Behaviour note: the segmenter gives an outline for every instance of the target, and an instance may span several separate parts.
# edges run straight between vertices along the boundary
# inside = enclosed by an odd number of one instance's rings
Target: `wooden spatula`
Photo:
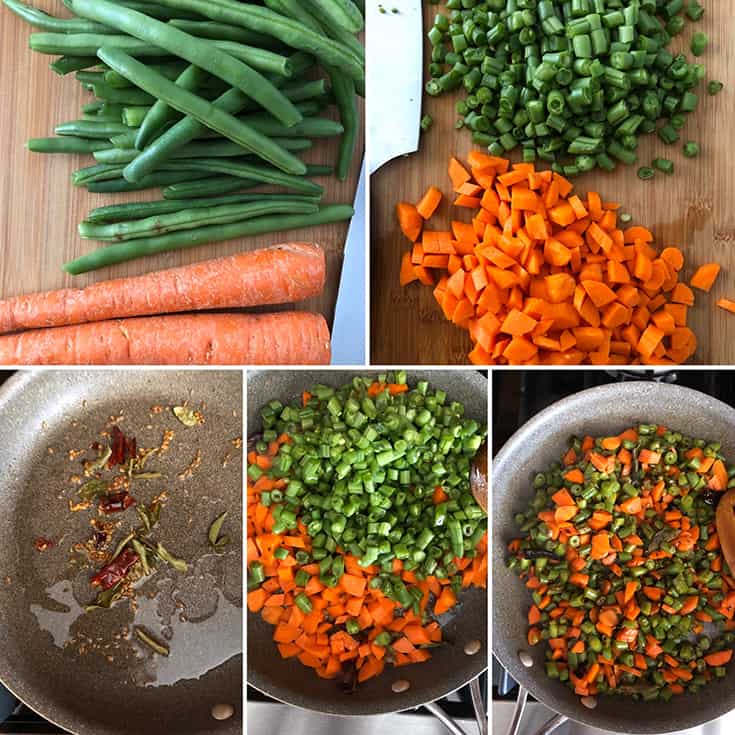
[[[470,479],[471,489],[474,497],[486,514],[488,510],[488,448],[485,440],[480,447],[473,460],[470,470]],[[735,541],[735,521],[733,526],[734,532],[733,538]]]

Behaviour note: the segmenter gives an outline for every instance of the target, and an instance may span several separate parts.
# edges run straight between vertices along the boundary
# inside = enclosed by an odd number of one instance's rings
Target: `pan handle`
[[[518,693],[511,721],[507,731],[507,735],[518,735],[523,715],[526,705],[529,693],[525,688],[519,685]]]
[[[442,722],[452,735],[468,735],[444,712],[445,711],[434,702],[431,702],[423,705],[432,715]]]
[[[470,681],[470,693],[474,711],[478,726],[479,735],[488,735],[488,718],[487,716],[480,684],[480,676]]]

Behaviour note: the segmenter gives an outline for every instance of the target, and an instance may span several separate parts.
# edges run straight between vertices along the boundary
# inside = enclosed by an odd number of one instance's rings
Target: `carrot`
[[[735,301],[725,298],[721,298],[716,302],[718,307],[735,314]]]
[[[0,333],[45,327],[55,327],[120,318],[209,309],[236,308],[297,302],[320,294],[324,286],[326,273],[325,254],[319,246],[305,243],[290,243],[128,278],[100,282],[81,289],[67,289],[27,295],[0,301]]]
[[[474,364],[673,364],[687,361],[697,350],[696,336],[687,325],[687,308],[695,303],[691,289],[679,280],[685,261],[680,249],[669,247],[656,251],[653,233],[645,227],[617,228],[618,204],[606,202],[594,191],[583,197],[574,194],[572,184],[554,172],[536,170],[532,164],[511,164],[507,160],[473,152],[468,156],[469,170],[453,157],[450,161],[449,173],[458,206],[473,208],[472,223],[452,222],[453,240],[431,253],[431,271],[425,274],[427,255],[433,244],[412,253],[413,275],[404,258],[401,280],[407,284],[416,275],[422,282],[434,284],[433,273],[440,282],[434,293],[446,318],[467,331],[474,344],[468,358]],[[493,323],[489,329],[477,323],[489,313]]]
[[[710,291],[720,271],[720,265],[716,263],[709,263],[700,266],[690,281],[690,285],[703,291],[708,292]]]
[[[456,603],[457,599],[455,594],[451,587],[445,586],[442,590],[440,595],[435,604],[434,611],[436,615],[440,615],[453,607]]]
[[[426,220],[430,219],[441,202],[442,198],[442,193],[437,187],[431,186],[426,192],[419,203],[416,205],[416,209],[423,219]]]
[[[399,202],[396,206],[396,212],[400,228],[404,235],[412,242],[416,242],[420,236],[424,221],[417,209],[414,205],[406,202]]]
[[[705,662],[710,666],[715,667],[724,666],[732,659],[733,653],[732,649],[726,650],[706,655],[704,657]]]
[[[330,337],[326,322],[322,316],[303,312],[282,312],[270,314],[230,314],[176,315],[107,321],[26,332],[0,337],[0,364],[78,365],[135,364],[141,365],[196,364],[234,365],[253,364],[328,364],[330,359]]]

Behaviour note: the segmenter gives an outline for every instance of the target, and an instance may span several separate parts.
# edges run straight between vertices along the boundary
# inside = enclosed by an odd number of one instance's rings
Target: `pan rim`
[[[704,402],[726,414],[731,414],[735,426],[735,408],[715,397],[701,391],[680,385],[651,380],[620,383],[608,383],[572,393],[554,402],[533,416],[515,431],[498,452],[492,463],[492,471],[494,476],[496,466],[508,464],[508,459],[513,453],[514,448],[528,436],[547,424],[563,403],[588,400],[601,395],[612,394],[617,397],[644,384],[661,393],[679,394],[681,401],[700,406]],[[596,728],[604,726],[594,715],[594,710],[570,707],[564,702],[555,701],[552,696],[537,692],[534,687],[523,685],[532,697],[555,713],[564,715],[574,722]],[[682,730],[681,723],[669,722],[663,725],[657,722],[655,727],[642,724],[633,716],[626,716],[625,731],[617,728],[616,732],[632,735],[668,735]],[[501,637],[497,617],[493,614],[493,628],[492,643],[493,653],[504,668],[517,680],[530,672],[518,660],[507,659],[498,648]],[[734,711],[731,706],[716,706],[703,720],[695,715],[693,720],[684,723],[685,729],[704,725]],[[493,570],[498,566],[505,571],[505,556],[493,562]],[[626,699],[618,701],[634,704],[645,704]],[[538,669],[539,676],[544,676],[543,670]],[[534,675],[534,682],[539,678]]]

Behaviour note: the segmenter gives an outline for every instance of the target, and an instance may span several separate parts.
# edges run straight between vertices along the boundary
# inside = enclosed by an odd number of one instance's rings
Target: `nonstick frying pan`
[[[697,694],[675,697],[669,702],[637,702],[622,696],[600,696],[595,710],[586,709],[575,694],[562,683],[545,677],[544,645],[529,647],[526,638],[530,596],[523,583],[506,567],[507,543],[518,534],[513,515],[525,509],[534,495],[531,480],[535,472],[544,470],[563,455],[570,435],[611,435],[639,422],[659,423],[692,436],[721,441],[723,454],[735,458],[735,409],[703,393],[679,386],[653,382],[610,383],[575,394],[559,401],[532,418],[509,439],[493,462],[492,485],[494,530],[492,545],[492,579],[494,587],[493,634],[494,653],[513,678],[535,698],[558,713],[591,726],[619,733],[667,733],[694,727],[713,720],[735,708],[735,679],[733,673],[702,688]],[[532,655],[534,666],[526,669],[519,660],[521,650]]]
[[[230,442],[242,436],[242,373],[213,371],[93,371],[18,372],[0,388],[0,680],[21,700],[51,722],[78,735],[144,735],[151,733],[234,735],[242,731],[242,451]],[[145,447],[159,446],[164,428],[176,432],[167,453],[150,460],[146,468],[162,471],[165,480],[150,481],[151,489],[134,487],[134,494],[143,501],[166,487],[169,497],[162,510],[158,534],[167,549],[190,562],[189,573],[180,574],[169,567],[161,568],[144,585],[135,619],[128,604],[121,602],[109,610],[82,611],[90,600],[89,569],[69,567],[70,547],[89,538],[91,512],[70,512],[68,502],[75,495],[68,478],[81,470],[80,458],[71,459],[67,450],[89,447],[111,418],[123,414],[119,427]],[[166,624],[173,630],[169,658],[155,656],[141,645],[114,637],[134,622],[163,639]],[[219,557],[208,549],[207,532],[211,521],[224,510],[230,511],[225,529],[233,541]],[[189,429],[180,424],[170,409],[185,402],[202,412],[206,423]],[[213,719],[211,711],[216,704],[234,705],[235,715],[224,722]],[[175,479],[190,463],[199,449],[202,464],[185,482]],[[34,549],[34,539],[51,538],[55,545],[44,553]],[[158,415],[152,409],[155,405],[165,407]]]
[[[394,669],[388,666],[382,675],[362,684],[350,695],[343,694],[337,681],[323,680],[298,662],[281,659],[272,639],[273,628],[258,615],[248,614],[248,683],[264,693],[285,703],[328,714],[357,716],[383,714],[420,706],[432,702],[465,685],[483,672],[488,666],[487,644],[488,608],[486,590],[473,589],[464,592],[453,616],[443,625],[444,637],[448,644],[434,650],[428,662]],[[348,382],[356,375],[378,375],[377,371],[271,371],[249,374],[247,399],[248,437],[262,431],[260,410],[270,400],[291,401],[315,382],[337,387]],[[446,371],[410,371],[408,377],[411,386],[422,379],[447,392],[449,399],[463,402],[468,416],[487,424],[488,381],[478,373]],[[469,656],[463,652],[465,644],[478,639],[485,644],[477,655]],[[398,679],[409,680],[411,687],[401,694],[392,692],[391,686]]]

